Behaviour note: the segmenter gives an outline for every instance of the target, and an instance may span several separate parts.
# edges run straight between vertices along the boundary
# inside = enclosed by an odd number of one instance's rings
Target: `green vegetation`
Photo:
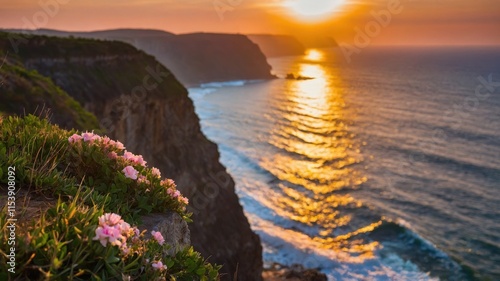
[[[0,57],[2,57],[0,72],[0,113],[20,115],[26,113],[33,113],[37,112],[42,113],[50,108],[49,115],[65,128],[92,129],[99,129],[100,127],[98,120],[94,115],[82,108],[80,104],[71,97],[64,91],[53,83],[51,79],[41,75],[35,70],[28,70],[24,68],[21,62],[11,59],[7,59],[6,55],[0,51]]]
[[[167,179],[162,180],[158,170],[147,166],[142,157],[126,151],[121,143],[90,133],[75,134],[75,131],[66,131],[34,116],[30,115],[23,118],[9,116],[0,120],[0,185],[3,194],[7,194],[8,176],[15,174],[17,190],[31,190],[26,195],[31,198],[58,197],[58,201],[40,214],[18,224],[24,231],[17,231],[16,244],[16,273],[9,273],[9,246],[8,213],[7,206],[0,212],[0,280],[190,280],[218,280],[218,267],[208,263],[191,248],[187,248],[172,256],[166,254],[170,246],[162,243],[158,237],[148,239],[128,224],[136,225],[140,223],[140,216],[148,213],[174,211],[181,215],[185,220],[190,220],[185,208],[188,202],[176,189],[175,183]],[[119,214],[124,220],[113,219],[108,219],[111,213]],[[115,230],[119,233],[113,236],[105,233]],[[16,167],[14,173],[7,167]],[[18,204],[17,211],[22,211]]]
[[[11,55],[16,55],[25,59],[36,58],[57,58],[62,56],[68,59],[76,54],[80,56],[93,56],[97,53],[104,55],[123,56],[137,54],[137,49],[130,45],[115,41],[102,41],[93,39],[53,37],[46,36],[0,32],[0,50],[10,50]]]

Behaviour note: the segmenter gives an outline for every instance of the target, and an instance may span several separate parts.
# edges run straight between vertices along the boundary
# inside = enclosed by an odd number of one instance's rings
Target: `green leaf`
[[[204,275],[206,270],[205,269],[204,267],[200,267],[197,271],[196,269],[196,273],[198,276],[202,276]]]
[[[52,262],[53,267],[56,269],[60,268],[62,264],[62,260],[61,262],[57,257],[55,257]]]
[[[116,263],[120,261],[120,258],[119,258],[115,256],[111,255],[112,256],[108,256],[106,259],[106,263],[111,264]]]

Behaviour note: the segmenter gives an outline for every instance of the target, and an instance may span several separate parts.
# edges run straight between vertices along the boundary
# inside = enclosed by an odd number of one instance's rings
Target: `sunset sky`
[[[426,45],[457,44],[500,44],[500,1],[496,0],[314,0],[112,0],[105,1],[99,0],[0,0],[0,28],[46,28],[76,31],[85,31],[118,28],[146,28],[159,29],[177,33],[184,33],[201,31],[210,32],[239,33],[269,33],[292,34],[299,37],[309,34],[317,34],[334,37],[337,41],[351,44],[355,39],[358,30],[364,30],[374,18],[373,13],[389,14],[391,18],[380,30],[373,29],[370,39],[372,44],[422,44]],[[398,7],[397,12],[389,12],[388,6]],[[50,3],[45,10],[40,3]],[[59,3],[56,9],[54,3]]]

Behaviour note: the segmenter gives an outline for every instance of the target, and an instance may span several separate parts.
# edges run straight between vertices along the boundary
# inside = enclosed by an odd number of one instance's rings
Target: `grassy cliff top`
[[[59,87],[55,85],[51,79],[43,76],[35,70],[27,70],[20,61],[10,58],[0,50],[0,55],[4,60],[0,61],[0,99],[0,113],[8,115],[20,115],[37,112],[43,114],[48,111],[48,115],[55,121],[65,128],[90,129],[99,130],[100,126],[96,117],[91,113],[82,108],[80,104]]]
[[[177,191],[175,183],[169,179],[162,179],[160,171],[153,167],[149,167],[141,155],[136,155],[126,150],[120,142],[89,132],[67,131],[29,114],[25,118],[15,117],[0,118],[0,186],[2,202],[6,202],[0,215],[0,280],[190,280],[218,280],[218,269],[207,262],[191,248],[185,248],[173,254],[169,252],[170,247],[160,232],[151,232],[152,237],[148,238],[135,227],[141,220],[141,214],[175,212],[189,222],[189,215],[185,212],[188,200]],[[21,202],[27,198],[58,198],[54,205],[42,211],[41,215],[21,224],[21,220],[12,223],[11,219],[23,218]],[[22,194],[26,194],[26,198],[16,198]],[[24,229],[15,231],[16,227]]]
[[[76,53],[83,56],[108,55],[114,55],[123,56],[137,53],[137,49],[130,45],[116,41],[102,41],[93,39],[77,38],[70,38],[52,37],[40,35],[35,35],[15,33],[0,32],[0,50],[8,51],[12,55],[17,55],[24,58],[37,58],[42,57],[47,58],[64,56],[69,57]]]

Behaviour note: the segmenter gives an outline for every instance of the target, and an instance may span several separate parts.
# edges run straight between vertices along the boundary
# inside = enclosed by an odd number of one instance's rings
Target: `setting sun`
[[[297,17],[301,20],[312,21],[316,21],[323,20],[327,18],[337,11],[341,6],[345,4],[345,0],[320,0],[316,1],[302,0],[287,0],[284,5]]]

